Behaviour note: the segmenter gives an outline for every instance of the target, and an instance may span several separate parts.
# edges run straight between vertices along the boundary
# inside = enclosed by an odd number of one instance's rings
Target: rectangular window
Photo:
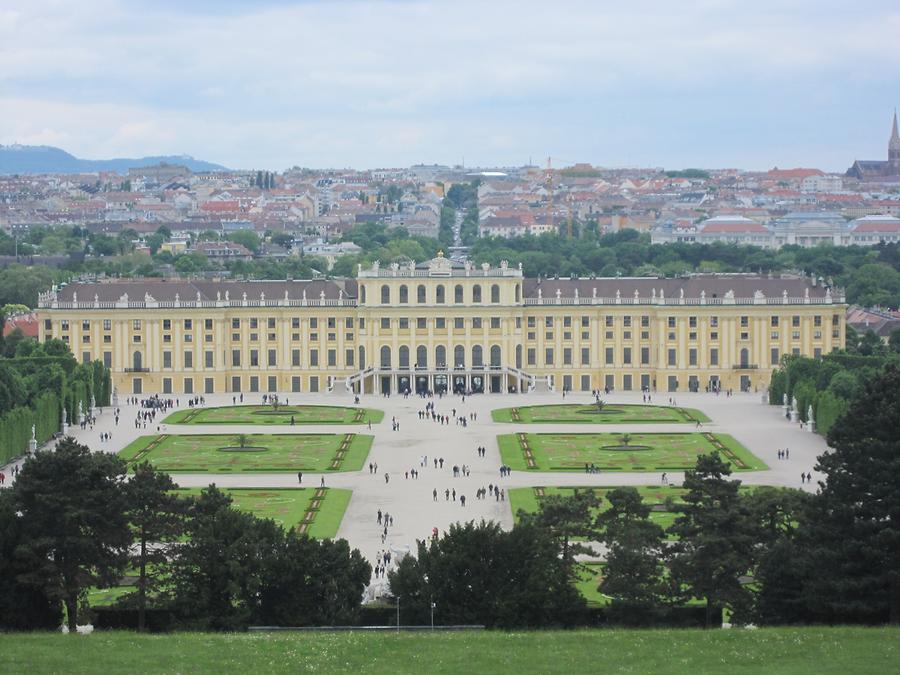
[[[814,348],[814,358],[819,360],[822,356],[822,349],[817,347],[818,348]]]
[[[800,316],[798,315],[793,315],[792,318],[792,327],[799,327],[800,325]]]
[[[668,355],[667,364],[670,366],[677,366],[677,350],[670,348],[668,351]]]
[[[584,328],[589,328],[590,324],[590,317],[585,315],[586,316],[581,316],[581,327]]]
[[[554,356],[554,352],[553,348],[545,348],[545,365],[553,365]]]
[[[163,368],[172,368],[172,355],[171,351],[163,351]]]
[[[103,322],[103,330],[107,331],[111,330],[111,320],[109,319],[104,319]]]
[[[590,348],[581,348],[581,365],[590,365]]]
[[[435,319],[435,329],[442,330],[446,329],[446,322],[445,318],[441,317]]]
[[[633,379],[631,374],[624,374],[622,382],[623,386],[623,390],[627,391],[631,391],[633,387]]]
[[[241,363],[241,351],[238,349],[234,349],[232,352],[232,367],[240,367]]]
[[[623,319],[623,326],[626,328],[630,328],[632,325],[632,317],[630,316],[624,316]]]
[[[192,323],[192,319],[185,319],[184,322],[184,330],[192,330],[193,325]]]
[[[91,358],[91,352],[89,351],[84,351],[82,354],[82,363],[86,363],[90,362]]]
[[[250,367],[259,367],[259,351],[256,349],[250,349]]]
[[[749,325],[749,317],[747,316],[741,316],[740,319],[740,326],[743,327],[748,327]]]
[[[186,394],[194,394],[193,385],[193,378],[184,378],[183,383],[183,392]]]
[[[606,315],[608,316],[605,316],[605,326],[608,327],[612,327],[614,324],[614,317],[610,315]]]
[[[315,316],[309,319],[310,324],[310,328],[313,329],[317,329],[318,327],[318,320]]]
[[[527,327],[530,328],[534,328],[536,325],[535,317],[531,316],[530,315],[527,319]]]
[[[163,378],[163,394],[172,394],[172,378]]]
[[[164,319],[163,322],[163,330],[171,330],[171,320],[169,319]],[[84,328],[87,329],[89,325],[85,325]],[[86,324],[89,322],[83,322]]]
[[[779,338],[779,331],[771,331],[771,339],[774,340],[778,340]]]
[[[420,317],[416,319],[416,324],[417,330],[426,330],[427,326],[427,322],[426,318],[424,318]]]
[[[536,348],[527,348],[527,364],[530,366],[536,366]]]
[[[250,376],[250,392],[259,392],[259,380],[258,376]]]
[[[204,393],[214,393],[214,378],[204,378]]]
[[[141,330],[141,320],[137,319],[133,321],[133,330]],[[68,327],[67,322],[63,322],[66,324],[66,328]]]
[[[258,319],[256,318],[251,318],[250,321],[250,329],[254,330],[258,329]]]
[[[563,319],[563,327],[566,328],[570,328],[572,323],[572,317],[570,316],[564,316]]]
[[[711,316],[710,319],[710,327],[714,327],[712,328],[718,327],[718,317],[716,316]]]
[[[184,368],[193,368],[193,351],[184,351]]]
[[[719,352],[718,348],[710,348],[710,366],[719,366]]]
[[[267,388],[269,392],[273,392],[277,391],[277,376],[268,376],[267,381]]]
[[[319,363],[318,362],[318,349],[311,349],[310,352],[310,364],[309,362],[310,367],[318,367]]]
[[[106,344],[110,344],[111,342],[111,335],[104,335],[103,338],[103,343]]]
[[[301,365],[301,361],[300,357],[301,351],[300,349],[293,349],[291,353],[292,354],[291,358],[291,362],[293,367],[298,367]]]
[[[105,367],[110,368],[112,367],[112,353],[108,351],[103,351],[103,363]]]
[[[623,350],[623,365],[631,365],[632,359],[632,349],[629,347],[625,347]]]
[[[354,367],[354,349],[345,349],[345,367]]]
[[[667,324],[668,328],[675,328],[676,326],[676,317],[672,316],[667,317]]]
[[[650,347],[641,347],[641,365],[648,365],[650,362]]]
[[[384,318],[384,317],[380,319],[380,327],[382,330],[386,330],[390,329],[390,319],[388,318]]]
[[[336,349],[327,349],[327,365],[330,367],[336,367]]]
[[[86,344],[90,343],[90,335],[88,334],[84,334],[86,335],[82,335],[82,342]]]
[[[572,365],[572,349],[567,347],[563,351],[563,365]]]
[[[267,318],[267,325],[268,329],[274,329],[276,325],[276,320],[274,317],[271,317]]]
[[[213,329],[213,320],[211,319],[205,319],[204,322],[204,329],[208,331]]]
[[[821,327],[822,323],[822,316],[820,315],[815,315],[814,318],[814,326],[817,327]]]
[[[206,368],[214,368],[214,352],[211,350],[206,350],[204,353],[204,362]]]
[[[770,362],[772,366],[778,365],[780,356],[779,348],[773,347],[771,350]]]
[[[689,348],[689,366],[697,366],[697,348]]]
[[[271,367],[276,366],[277,360],[277,349],[268,349],[267,358],[267,365]]]
[[[610,347],[605,347],[605,363],[608,365],[612,365],[614,362],[614,348]]]
[[[292,376],[291,381],[291,392],[300,392],[301,390],[300,386],[301,378],[298,376]]]
[[[770,319],[770,323],[771,327],[778,327],[779,325],[779,316],[776,315],[772,315]]]
[[[353,317],[346,317],[345,320],[345,328],[350,329],[354,328],[354,322]]]
[[[240,318],[232,318],[232,329],[239,329],[240,327]]]
[[[319,380],[318,376],[312,376],[309,378],[310,390],[311,393],[317,393],[319,390]]]
[[[695,316],[690,316],[689,319],[689,328],[696,328],[697,326],[697,317]]]
[[[291,325],[292,329],[299,329],[300,327],[300,319],[297,317],[292,317]]]
[[[474,330],[478,330],[482,329],[482,318],[478,317],[474,317],[472,320],[472,327]]]
[[[490,320],[490,328],[493,329],[499,329],[500,327],[500,318],[498,317],[492,317]]]
[[[455,319],[454,317],[454,329],[457,330],[464,330],[464,318],[460,317],[456,317]]]
[[[551,316],[545,316],[545,327],[548,328],[552,328],[553,326],[553,317]]]
[[[591,391],[591,379],[590,375],[581,375],[580,381],[581,383],[581,391]]]

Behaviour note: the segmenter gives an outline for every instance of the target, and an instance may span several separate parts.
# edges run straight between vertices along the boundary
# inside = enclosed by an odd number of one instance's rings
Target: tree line
[[[405,558],[389,576],[392,591],[400,596],[407,615],[424,624],[435,604],[443,623],[484,623],[493,627],[578,625],[584,622],[585,601],[573,588],[582,567],[577,557],[601,543],[606,551],[599,590],[610,598],[605,621],[633,625],[666,623],[671,608],[701,602],[708,625],[725,609],[737,624],[900,623],[900,438],[895,429],[900,416],[900,370],[892,364],[866,382],[828,433],[829,451],[819,457],[816,469],[826,476],[815,495],[794,489],[766,487],[743,488],[741,481],[730,478],[730,466],[715,453],[699,457],[695,468],[685,473],[683,503],[666,504],[678,514],[671,526],[664,529],[650,518],[651,510],[635,488],[623,487],[607,492],[605,510],[592,489],[582,489],[570,497],[544,496],[536,514],[521,512],[519,522],[509,533],[486,521],[454,526],[442,537],[418,544],[418,556]]]
[[[26,460],[12,488],[0,492],[0,630],[54,629],[64,617],[71,634],[80,620],[89,617],[88,588],[116,586],[127,573],[133,576],[134,591],[118,601],[117,607],[136,610],[139,630],[145,628],[147,609],[168,612],[173,617],[171,627],[202,630],[241,630],[250,625],[329,625],[353,623],[372,570],[368,562],[344,541],[318,541],[232,507],[230,496],[211,485],[196,497],[179,496],[170,477],[146,463],[136,466],[127,481],[126,464],[114,454],[92,453],[89,448],[66,437],[54,451],[42,451]]]

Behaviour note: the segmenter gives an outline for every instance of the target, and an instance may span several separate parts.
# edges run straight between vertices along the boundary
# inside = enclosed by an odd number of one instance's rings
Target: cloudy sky
[[[0,143],[50,144],[87,158],[184,153],[237,168],[404,166],[421,161],[479,166],[542,163],[551,155],[556,166],[581,161],[605,166],[730,167],[814,166],[843,171],[856,158],[885,159],[891,113],[900,103],[900,2],[896,0],[626,0],[554,0],[550,2],[491,0],[215,0],[0,0]]]

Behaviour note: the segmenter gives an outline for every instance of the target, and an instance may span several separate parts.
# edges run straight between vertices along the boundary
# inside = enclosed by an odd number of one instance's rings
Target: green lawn
[[[781,627],[755,630],[629,630],[405,632],[315,632],[139,635],[129,631],[107,631],[81,637],[43,633],[0,635],[0,672],[9,673],[293,673],[300,672],[333,673],[571,673],[575,674],[607,672],[668,674],[729,673],[805,674],[896,673],[900,659],[900,629],[848,627]]]
[[[238,509],[249,512],[258,517],[273,520],[285,529],[300,526],[318,490],[314,485],[306,488],[220,488],[233,499],[233,506]],[[312,523],[307,532],[312,538],[334,538],[349,502],[352,490],[327,488],[324,492],[324,499],[318,500],[318,508],[314,510]],[[186,496],[198,496],[202,488],[180,488],[174,492]]]
[[[497,436],[502,460],[514,470],[532,469],[546,471],[584,472],[586,464],[592,464],[602,471],[656,472],[665,471],[678,471],[691,468],[695,465],[697,456],[718,449],[736,471],[763,470],[769,468],[733,438],[724,434],[696,433],[632,433],[626,446],[622,434],[599,433],[520,433]]]
[[[290,425],[293,418],[295,424],[361,424],[382,422],[384,411],[374,409],[319,405],[299,405],[279,406],[277,410],[268,405],[241,405],[237,406],[183,409],[172,413],[163,422],[169,424],[219,424]]]
[[[709,418],[699,410],[687,408],[633,404],[605,404],[600,412],[595,405],[563,404],[542,405],[507,408],[493,410],[491,414],[494,422],[578,424],[667,423],[683,423],[710,422]]]
[[[238,436],[233,434],[189,435],[164,435],[139,437],[118,454],[128,462],[150,461],[158,470],[169,472],[287,472],[357,471],[361,469],[371,447],[373,437],[368,435],[350,434],[246,434],[245,448],[241,450]]]

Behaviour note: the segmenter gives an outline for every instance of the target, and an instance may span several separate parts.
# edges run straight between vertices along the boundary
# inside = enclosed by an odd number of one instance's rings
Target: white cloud
[[[399,164],[405,161],[456,161],[463,152],[483,162],[522,161],[530,152],[571,154],[592,162],[609,152],[658,163],[673,160],[652,155],[664,149],[665,132],[703,136],[708,130],[674,118],[672,130],[659,129],[651,109],[672,105],[682,117],[692,106],[715,106],[725,122],[736,113],[770,118],[778,97],[797,97],[790,107],[802,110],[804,87],[865,86],[880,107],[900,78],[900,10],[890,1],[861,3],[706,0],[687,4],[645,0],[623,4],[569,0],[554,3],[462,0],[453,3],[357,1],[238,6],[185,11],[170,3],[138,7],[124,0],[71,3],[60,0],[30,0],[0,14],[0,106],[5,122],[0,141],[58,138],[67,150],[91,157],[180,151],[239,166],[306,164]],[[732,138],[731,156],[764,150],[756,139]],[[699,158],[718,161],[725,149],[705,148]]]

